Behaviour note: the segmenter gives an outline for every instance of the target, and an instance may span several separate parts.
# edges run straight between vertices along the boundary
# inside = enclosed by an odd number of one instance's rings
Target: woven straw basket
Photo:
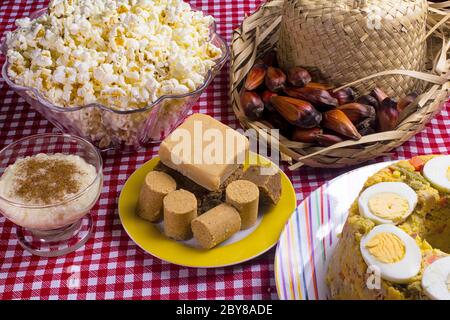
[[[301,66],[307,68],[322,81],[335,85],[338,89],[351,86],[360,94],[367,94],[375,87],[379,87],[392,96],[403,96],[413,91],[422,93],[416,101],[405,110],[400,123],[394,131],[383,132],[364,136],[359,141],[345,141],[326,148],[292,141],[283,136],[279,137],[281,158],[292,163],[291,170],[304,165],[315,167],[337,168],[358,164],[382,155],[399,146],[421,130],[440,110],[449,96],[450,82],[450,61],[447,56],[450,46],[450,1],[434,3],[423,0],[341,0],[337,1],[319,0],[273,0],[263,4],[259,10],[244,20],[240,28],[233,32],[231,66],[231,101],[234,112],[243,127],[255,129],[261,138],[270,140],[270,127],[265,121],[250,121],[242,110],[240,98],[246,76],[255,61],[269,51],[276,49],[280,66],[286,69],[293,66]]]

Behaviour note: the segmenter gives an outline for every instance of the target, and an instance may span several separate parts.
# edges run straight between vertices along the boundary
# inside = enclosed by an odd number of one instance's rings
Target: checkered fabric
[[[131,241],[120,224],[117,206],[118,196],[128,176],[157,153],[157,147],[132,154],[122,154],[118,152],[104,153],[104,167],[105,181],[102,196],[93,210],[95,228],[94,234],[84,247],[69,255],[57,258],[42,258],[30,255],[21,248],[15,238],[13,224],[0,216],[0,299],[218,299],[277,299],[274,277],[274,249],[256,259],[232,267],[212,269],[197,269],[180,267],[160,260],[144,252]],[[20,138],[37,133],[57,132],[53,126],[8,88],[7,84],[1,79],[0,84],[0,148]],[[448,106],[420,133],[394,152],[390,158],[379,158],[378,161],[408,157],[423,153],[450,153],[450,118]],[[218,32],[230,41],[232,32],[246,14],[250,14],[259,6],[260,0],[193,0],[189,2],[218,20]],[[228,64],[222,72],[204,94],[194,110],[212,115],[217,119],[236,128],[237,123],[228,102]],[[283,167],[293,182],[299,202],[324,182],[344,172],[344,170],[331,170],[304,168],[291,172]],[[27,16],[32,12],[47,5],[47,0],[1,0],[0,5],[0,36],[12,28],[16,18]],[[79,286],[74,286],[76,278],[80,279]]]

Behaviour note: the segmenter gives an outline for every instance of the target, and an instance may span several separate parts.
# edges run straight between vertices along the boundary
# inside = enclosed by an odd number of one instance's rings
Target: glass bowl
[[[85,139],[65,134],[39,134],[16,141],[0,151],[0,180],[7,167],[13,164],[19,159],[29,156],[34,156],[41,153],[49,155],[55,154],[72,155],[77,155],[89,164],[95,167],[96,175],[92,182],[83,190],[61,202],[48,205],[31,205],[24,203],[19,203],[6,198],[0,191],[0,213],[15,224],[17,238],[22,247],[35,255],[44,256],[56,256],[69,253],[79,248],[87,241],[91,234],[93,225],[89,212],[100,196],[103,184],[102,159],[97,149]]]
[[[221,55],[217,60],[215,66],[206,74],[204,83],[194,91],[186,94],[170,95],[164,95],[144,108],[122,111],[113,109],[107,106],[95,103],[82,106],[70,107],[63,107],[55,105],[48,100],[36,89],[15,84],[8,76],[8,59],[6,58],[2,70],[2,76],[10,87],[55,126],[63,132],[79,136],[84,138],[91,142],[103,151],[111,149],[129,150],[133,151],[144,147],[150,143],[157,143],[161,141],[179,125],[186,117],[205,90],[222,68],[229,56],[229,49],[223,38],[216,33],[216,26],[214,22],[210,27],[210,42],[221,50]],[[32,14],[29,19],[35,19],[45,13],[48,9],[44,8]],[[1,45],[0,50],[6,57],[7,49],[6,38]]]

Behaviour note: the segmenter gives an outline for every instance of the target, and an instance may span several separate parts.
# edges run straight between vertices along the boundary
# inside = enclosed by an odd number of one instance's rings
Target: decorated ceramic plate
[[[266,252],[276,244],[285,225],[296,206],[296,196],[295,191],[288,177],[282,171],[282,192],[280,201],[277,205],[269,208],[259,215],[256,225],[250,229],[239,232],[225,242],[210,250],[201,249],[194,239],[182,242],[173,240],[165,236],[162,231],[162,223],[154,224],[142,219],[134,212],[138,201],[138,196],[146,175],[158,164],[160,158],[156,157],[146,163],[131,175],[124,186],[119,199],[119,213],[121,222],[126,232],[135,243],[145,251],[154,256],[166,261],[183,266],[208,268],[234,265],[254,258]],[[244,165],[245,169],[249,163],[266,163],[270,161],[251,152],[248,162]]]
[[[344,174],[326,183],[309,195],[297,208],[286,225],[278,244],[275,259],[275,279],[279,298],[285,300],[322,300],[328,298],[328,289],[325,281],[328,262],[328,258],[332,255],[337,242],[337,236],[342,230],[347,217],[349,208],[360,192],[366,180],[378,171],[393,162],[384,162],[360,168]]]

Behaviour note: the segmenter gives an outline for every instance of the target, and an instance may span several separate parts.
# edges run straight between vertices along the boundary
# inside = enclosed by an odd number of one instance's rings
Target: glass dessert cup
[[[1,72],[3,78],[14,91],[62,132],[82,137],[91,142],[103,151],[114,149],[126,151],[135,151],[150,144],[159,143],[179,125],[184,120],[205,90],[223,67],[229,56],[229,49],[224,39],[216,33],[216,26],[214,22],[210,27],[210,42],[221,50],[221,55],[216,60],[216,64],[206,73],[203,83],[195,91],[184,94],[163,95],[143,108],[128,110],[118,110],[106,105],[96,103],[80,106],[63,107],[54,104],[44,97],[37,89],[16,84],[8,75],[9,61],[6,59]],[[47,9],[45,8],[34,12],[29,18],[33,20],[46,13]],[[0,52],[6,56],[8,49],[5,39],[0,47]]]
[[[92,219],[89,213],[99,198],[103,184],[102,159],[97,149],[89,142],[79,137],[63,134],[39,134],[18,140],[0,151],[0,180],[7,167],[13,164],[19,159],[40,154],[54,155],[58,154],[78,156],[95,168],[95,175],[89,185],[75,194],[65,198],[61,201],[46,205],[34,205],[16,202],[6,198],[0,191],[0,213],[16,225],[16,234],[19,244],[26,250],[35,255],[49,257],[64,255],[76,250],[86,243],[92,233],[93,225]]]

